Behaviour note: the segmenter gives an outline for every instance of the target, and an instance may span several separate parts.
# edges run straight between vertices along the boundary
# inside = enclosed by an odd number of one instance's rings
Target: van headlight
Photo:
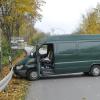
[[[15,69],[19,70],[23,68],[23,65],[20,65],[15,67],[17,68]]]

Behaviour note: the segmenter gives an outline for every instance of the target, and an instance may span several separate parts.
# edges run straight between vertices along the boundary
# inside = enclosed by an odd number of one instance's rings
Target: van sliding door
[[[61,73],[74,72],[78,70],[76,70],[77,64],[75,62],[77,61],[78,55],[78,46],[77,42],[58,42],[60,43],[57,42],[55,46],[55,69],[56,73]]]

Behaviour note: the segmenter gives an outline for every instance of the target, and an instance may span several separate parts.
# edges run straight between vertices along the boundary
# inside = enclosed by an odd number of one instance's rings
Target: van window
[[[97,41],[91,41],[89,42],[80,42],[79,45],[79,51],[82,53],[93,53],[91,54],[98,52],[100,52],[100,42],[99,41],[95,42]]]
[[[39,53],[42,54],[47,54],[47,46],[49,45],[42,45],[40,49],[39,48]]]
[[[72,42],[64,42],[62,43],[57,43],[56,46],[56,53],[67,54],[71,54],[77,52],[75,51],[76,49],[76,45],[75,47],[76,44]]]

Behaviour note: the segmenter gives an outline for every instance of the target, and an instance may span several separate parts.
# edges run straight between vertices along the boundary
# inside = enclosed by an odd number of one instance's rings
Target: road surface
[[[92,77],[81,75],[67,75],[67,76],[52,78],[41,79],[37,81],[34,81],[30,84],[29,89],[27,93],[26,100],[100,100],[100,77]]]

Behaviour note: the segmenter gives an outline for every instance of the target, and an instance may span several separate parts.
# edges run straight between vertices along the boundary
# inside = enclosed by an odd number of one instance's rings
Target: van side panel
[[[95,41],[97,40],[93,41],[80,41],[79,44],[79,55],[80,61],[84,61],[85,65],[84,68],[88,66],[91,66],[93,64],[100,64],[100,41]]]
[[[78,46],[77,48],[78,45],[76,41],[76,43],[74,42],[58,42],[60,43],[56,43],[55,48],[56,48],[55,51],[55,72],[58,73],[67,73],[74,72],[78,70],[77,68],[78,68],[77,64],[78,58]]]
[[[100,64],[100,41],[77,41],[72,42],[66,42],[58,43],[56,44],[55,57],[55,69],[56,73],[67,73],[82,72],[87,72],[89,71],[92,64]]]

